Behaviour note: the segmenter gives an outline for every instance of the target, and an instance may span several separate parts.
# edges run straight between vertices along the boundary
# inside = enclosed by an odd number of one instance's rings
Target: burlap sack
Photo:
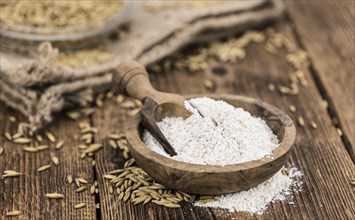
[[[184,3],[179,8],[169,7],[164,7],[160,10],[156,11],[149,10],[145,7],[143,2],[135,2],[131,12],[132,22],[129,32],[116,41],[111,41],[110,46],[114,55],[114,59],[106,63],[85,68],[77,69],[62,65],[55,65],[54,61],[58,53],[57,49],[52,48],[48,42],[39,46],[40,56],[33,58],[29,58],[0,50],[0,99],[10,106],[28,116],[28,122],[24,125],[35,131],[53,120],[53,113],[59,112],[65,107],[74,105],[87,106],[92,102],[95,93],[106,90],[110,87],[111,73],[122,60],[134,59],[146,65],[153,63],[190,43],[207,41],[253,28],[258,27],[276,19],[282,15],[283,7],[281,1],[255,0],[253,1],[221,1],[217,4],[211,4],[205,7],[184,7]],[[155,4],[167,4],[162,1]]]

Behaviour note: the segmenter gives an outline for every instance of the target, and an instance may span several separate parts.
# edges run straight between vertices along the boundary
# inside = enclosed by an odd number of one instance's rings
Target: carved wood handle
[[[135,61],[129,60],[130,61],[125,61],[119,65],[113,75],[113,87],[114,91],[125,94],[131,97],[136,98],[142,101],[146,97],[155,96],[159,92],[154,89],[151,84],[149,80],[148,74],[144,66],[139,63]]]

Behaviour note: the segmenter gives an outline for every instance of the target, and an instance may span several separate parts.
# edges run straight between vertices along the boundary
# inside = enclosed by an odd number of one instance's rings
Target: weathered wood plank
[[[93,126],[100,128],[96,141],[105,144],[104,149],[95,154],[96,164],[95,170],[99,185],[100,192],[99,196],[101,205],[100,215],[102,219],[245,219],[354,219],[354,192],[349,182],[349,178],[355,176],[354,165],[351,160],[334,128],[326,110],[322,106],[322,97],[309,71],[305,73],[310,86],[301,89],[299,96],[282,96],[275,92],[270,92],[267,88],[268,83],[288,83],[287,72],[291,71],[284,61],[284,54],[271,55],[263,50],[263,46],[253,45],[248,50],[247,58],[238,64],[228,65],[215,62],[209,62],[214,66],[220,66],[226,69],[228,73],[222,76],[218,76],[209,71],[194,74],[180,71],[170,73],[152,74],[151,78],[155,87],[160,90],[187,94],[195,93],[199,94],[208,92],[203,85],[203,78],[209,78],[218,83],[216,93],[229,93],[256,97],[275,105],[287,111],[289,104],[295,104],[298,110],[295,114],[289,114],[295,119],[301,115],[306,119],[306,126],[302,128],[298,127],[298,138],[290,162],[299,167],[304,174],[305,185],[302,192],[294,193],[294,198],[295,205],[289,205],[287,201],[272,204],[264,215],[249,215],[245,213],[230,213],[223,209],[193,207],[188,204],[184,204],[182,209],[169,209],[152,204],[135,206],[118,201],[116,194],[112,195],[108,192],[107,182],[102,179],[102,174],[122,166],[123,159],[121,153],[107,146],[106,137],[110,131],[124,130],[123,123],[127,118],[126,113],[113,102],[107,102],[93,117]],[[2,132],[6,130],[15,130],[15,125],[11,125],[6,119],[12,112],[0,103],[0,122],[4,123],[4,128],[1,132],[0,146],[4,146],[5,152],[0,158],[0,172],[6,169],[14,169],[28,174],[19,178],[0,180],[0,213],[2,219],[6,212],[17,208],[24,212],[20,219],[95,219],[94,197],[90,197],[87,192],[79,195],[75,193],[73,185],[69,189],[65,184],[65,178],[67,174],[76,174],[92,182],[93,176],[90,159],[79,160],[80,152],[76,147],[77,143],[72,134],[79,134],[76,123],[58,119],[49,129],[59,137],[65,138],[67,143],[61,151],[57,152],[61,165],[38,175],[35,171],[38,167],[49,162],[47,151],[34,155],[22,152],[19,147],[4,141]],[[67,197],[62,201],[48,201],[43,195],[49,191],[55,190],[64,193]],[[74,204],[87,201],[88,207],[78,210],[73,209]],[[292,31],[283,25],[280,30],[289,36],[293,36]],[[312,119],[319,125],[316,130],[312,129],[308,123]]]
[[[355,160],[355,78],[355,34],[355,1],[324,1],[326,2],[314,1],[309,2],[301,1],[285,1],[289,13],[298,33],[302,43],[308,51],[314,68],[314,76],[320,86],[324,96],[328,100],[331,113],[336,113],[332,116],[338,118],[340,127],[343,131],[344,136],[343,139],[354,162]]]
[[[4,131],[16,132],[17,128],[17,123],[10,123],[7,118],[11,115],[15,115],[20,121],[25,119],[23,116],[4,106],[4,104],[0,102],[0,119],[2,126],[1,130],[0,145],[4,147],[4,152],[0,157],[0,171],[2,175],[4,170],[11,169],[24,173],[22,176],[13,178],[0,179],[0,219],[5,219],[5,214],[12,210],[19,210],[23,212],[17,219],[96,219],[95,202],[95,198],[90,196],[88,192],[84,192],[79,194],[75,192],[74,184],[70,186],[66,183],[66,177],[69,173],[75,177],[80,177],[84,178],[90,182],[93,182],[93,170],[90,162],[79,159],[80,153],[77,147],[77,142],[73,135],[78,132],[77,124],[69,121],[63,118],[59,118],[49,127],[44,130],[51,131],[58,139],[66,141],[64,147],[59,150],[54,149],[55,144],[49,143],[46,139],[43,144],[50,144],[50,149],[37,153],[32,153],[24,152],[21,146],[4,140]],[[46,198],[44,194],[53,192],[64,194],[65,198],[59,200]],[[59,159],[60,165],[54,166],[50,158],[50,152],[53,152]],[[50,163],[52,167],[48,170],[38,173],[37,168]],[[74,205],[82,202],[87,203],[86,207],[79,210],[74,210]]]
[[[258,46],[253,45],[248,49],[249,54],[245,60],[236,65],[228,65],[228,74],[222,78],[210,74],[207,76],[218,83],[217,92],[224,93],[234,93],[259,98],[289,112],[292,118],[296,121],[298,116],[304,116],[307,125],[304,128],[298,127],[298,135],[294,152],[291,158],[292,163],[299,167],[304,174],[305,182],[305,187],[303,191],[299,193],[295,193],[295,205],[289,206],[286,202],[273,204],[266,215],[258,216],[261,218],[274,218],[281,219],[285,218],[294,219],[312,219],[316,218],[329,219],[350,219],[354,217],[353,209],[354,205],[354,194],[351,186],[349,182],[349,178],[354,175],[354,166],[341,141],[326,111],[322,106],[322,101],[321,97],[309,71],[306,74],[306,78],[309,84],[308,87],[302,87],[299,96],[282,96],[277,92],[270,92],[267,87],[268,83],[281,84],[287,84],[288,80],[287,73],[292,72],[285,62],[284,55],[278,53],[274,55],[267,53]],[[279,30],[292,39],[292,30],[286,26],[282,26]],[[293,103],[298,109],[295,115],[288,111],[288,106]],[[312,129],[309,123],[312,119],[319,125],[316,130]]]

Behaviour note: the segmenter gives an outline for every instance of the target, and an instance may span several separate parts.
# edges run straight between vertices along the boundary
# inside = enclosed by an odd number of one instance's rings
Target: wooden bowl
[[[273,151],[272,158],[266,158],[242,163],[223,166],[194,164],[178,161],[161,155],[148,148],[142,141],[141,137],[144,129],[141,123],[141,117],[138,113],[128,121],[126,125],[126,135],[129,145],[130,151],[139,166],[145,170],[149,175],[160,183],[168,187],[190,193],[210,195],[217,195],[241,191],[254,187],[268,179],[276,173],[285,164],[288,159],[294,143],[296,135],[296,131],[295,126],[289,116],[277,108],[273,106],[251,98],[233,95],[209,95],[192,95],[185,98],[188,99],[202,97],[208,97],[217,100],[222,100],[236,107],[241,107],[255,116],[262,117],[278,138],[280,143],[279,147]]]

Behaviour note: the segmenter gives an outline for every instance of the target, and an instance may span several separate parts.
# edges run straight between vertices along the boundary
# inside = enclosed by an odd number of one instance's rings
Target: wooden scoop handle
[[[184,99],[182,96],[176,94],[168,93],[161,92],[154,89],[149,80],[148,74],[144,66],[139,63],[135,61],[125,61],[119,65],[113,75],[113,87],[115,92],[119,92],[142,101],[145,97],[149,97],[159,104],[166,102],[168,102],[183,105]]]
[[[163,103],[165,101],[173,102],[179,100],[180,104],[182,104],[183,99],[180,95],[159,92],[154,89],[151,84],[149,80],[147,71],[142,65],[135,61],[125,61],[118,67],[116,71],[113,75],[113,87],[116,92],[124,93],[131,97],[136,98],[145,102],[141,110],[142,121],[144,125],[162,145],[166,152],[172,156],[177,155],[175,151],[159,128],[154,118],[154,112],[159,103]]]
[[[148,96],[154,96],[154,94],[159,93],[152,86],[149,80],[147,71],[144,66],[139,63],[135,61],[124,61],[116,70],[113,75],[113,83],[114,83],[113,87],[116,92],[122,93],[134,98],[141,100]]]

